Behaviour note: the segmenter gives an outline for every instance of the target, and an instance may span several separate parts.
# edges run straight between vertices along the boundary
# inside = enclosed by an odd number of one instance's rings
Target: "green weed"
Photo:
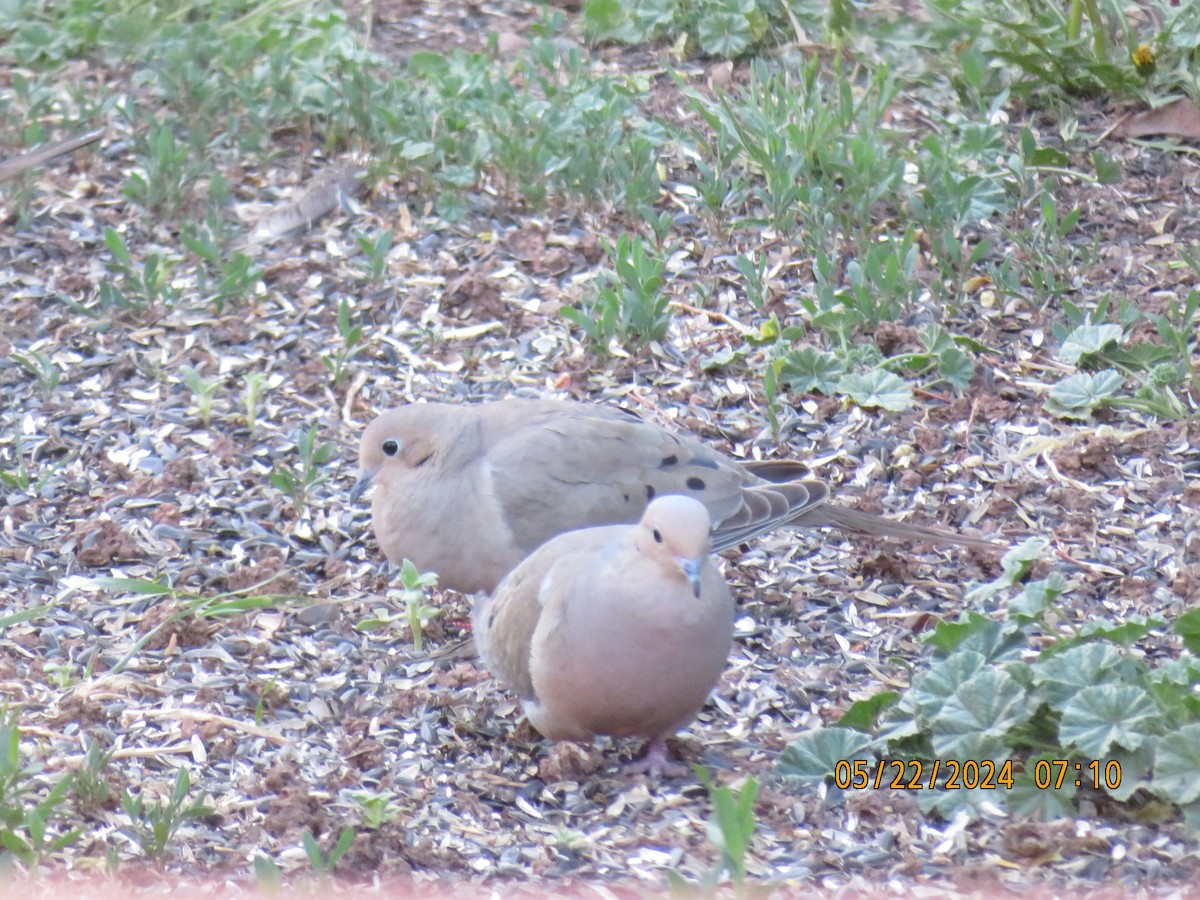
[[[333,442],[317,443],[318,426],[314,423],[309,429],[296,431],[295,442],[300,465],[289,468],[276,464],[269,476],[270,483],[280,490],[287,496],[296,512],[301,514],[305,511],[310,493],[327,480],[324,469],[334,456],[335,448]]]
[[[618,237],[616,244],[607,247],[614,269],[603,274],[599,286],[577,307],[561,307],[560,314],[579,328],[595,349],[604,351],[615,338],[625,347],[640,348],[652,341],[662,341],[666,336],[671,319],[671,300],[664,288],[665,259],[646,246],[639,236],[626,234]]]
[[[215,811],[203,804],[203,795],[194,801],[190,799],[191,787],[190,778],[186,770],[181,768],[178,772],[171,793],[164,801],[148,803],[143,792],[134,795],[126,790],[121,794],[121,806],[129,820],[129,824],[121,828],[121,832],[133,840],[149,859],[160,860],[165,857],[178,830],[187,823],[210,815]]]
[[[375,616],[357,622],[356,628],[363,631],[369,631],[390,625],[396,621],[403,620],[409,627],[415,651],[419,654],[423,649],[423,632],[425,624],[441,613],[440,609],[429,604],[429,591],[437,584],[437,576],[432,573],[422,573],[407,559],[402,562],[399,576],[401,587],[395,590],[389,590],[387,595],[389,600],[399,605],[403,611],[400,616],[392,616],[380,610]]]
[[[937,626],[927,639],[934,661],[903,693],[889,692],[852,704],[837,727],[819,729],[790,744],[780,761],[779,773],[810,785],[829,777],[856,786],[906,784],[915,773],[925,773],[921,788],[930,788],[934,759],[942,761],[936,787],[920,792],[921,807],[949,819],[960,811],[978,816],[982,804],[995,804],[1013,813],[1048,818],[1075,814],[1081,787],[1104,792],[1117,802],[1126,802],[1140,789],[1179,807],[1193,827],[1200,826],[1200,705],[1192,688],[1200,679],[1200,614],[1193,610],[1178,617],[1173,626],[1186,648],[1179,659],[1155,662],[1128,649],[1134,641],[1169,624],[1158,618],[1133,617],[1120,623],[1099,618],[1067,630],[1057,608],[1071,589],[1064,573],[1052,569],[1044,579],[1027,580],[1033,565],[1043,554],[1047,543],[1034,538],[1004,556],[1000,578],[975,587],[966,599],[974,608],[993,607],[991,617],[973,610]],[[990,789],[978,783],[987,770],[972,772],[964,761],[988,761],[1004,790]],[[947,761],[961,761],[960,772],[969,777],[958,789],[941,790],[954,768]],[[884,768],[872,756],[897,760]]]

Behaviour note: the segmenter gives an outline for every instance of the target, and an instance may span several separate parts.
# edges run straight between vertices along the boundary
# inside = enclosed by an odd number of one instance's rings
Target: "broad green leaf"
[[[1055,788],[1053,780],[1049,787],[1038,787],[1034,780],[1035,765],[1040,761],[1050,761],[1057,758],[1054,753],[1045,753],[1026,760],[1024,772],[1015,777],[1013,788],[1005,794],[1006,805],[1010,813],[1040,818],[1043,822],[1074,815],[1074,798],[1078,790],[1075,781],[1074,770],[1070,767],[1066,770],[1061,786]],[[1051,777],[1057,779],[1057,770],[1051,770]]]
[[[891,412],[902,412],[910,408],[912,403],[912,387],[894,374],[881,369],[873,369],[866,373],[850,373],[841,377],[837,386],[838,392],[846,394],[853,402],[865,408],[881,408]]]
[[[1009,609],[1018,614],[1034,618],[1051,609],[1066,587],[1065,580],[1060,572],[1053,572],[1045,579],[1031,582],[1015,597],[1009,603]]]
[[[925,674],[914,681],[910,691],[911,698],[917,706],[917,712],[922,718],[930,719],[938,715],[943,705],[953,696],[956,689],[975,675],[987,664],[983,655],[973,651],[957,652],[936,665]]]
[[[1034,662],[1031,667],[1035,684],[1039,686],[1041,693],[1052,707],[1059,708],[1082,689],[1108,683],[1117,679],[1116,668],[1123,661],[1120,652],[1109,643],[1094,642],[1074,647],[1066,651]]]
[[[1003,669],[993,667],[984,669],[958,687],[942,706],[937,716],[930,721],[935,752],[941,757],[967,759],[989,758],[999,762],[1004,756],[1003,737],[1008,730],[1029,718],[1034,711],[1026,701],[1025,692],[1017,682]]]
[[[1123,180],[1123,175],[1120,165],[1113,160],[1109,155],[1095,150],[1091,155],[1093,166],[1098,180],[1102,183],[1108,184],[1117,183]]]
[[[1082,753],[1092,759],[1103,759],[1117,745],[1129,749],[1137,749],[1151,736],[1161,721],[1154,701],[1145,690],[1129,685],[1112,684],[1081,689],[1073,696],[1064,709],[1060,725],[1060,738],[1064,744],[1073,745]]]
[[[1108,346],[1117,344],[1121,339],[1123,332],[1119,325],[1109,323],[1098,325],[1089,324],[1077,326],[1064,341],[1058,353],[1059,359],[1074,366],[1084,354],[1093,354],[1101,352]]]
[[[788,385],[794,392],[803,393],[816,391],[826,395],[832,395],[838,388],[838,379],[845,373],[845,367],[834,354],[821,351],[811,347],[805,347],[789,352],[780,358],[780,365],[778,371],[778,381]]]
[[[975,364],[967,355],[957,348],[952,346],[941,350],[938,354],[938,373],[941,378],[954,387],[960,390],[966,390],[975,372]]]
[[[1094,374],[1082,373],[1071,376],[1055,385],[1045,403],[1045,408],[1052,413],[1068,418],[1085,418],[1098,406],[1117,391],[1124,383],[1125,378],[1113,370],[1107,369]]]
[[[1187,804],[1200,800],[1200,724],[1190,724],[1162,738],[1158,745],[1155,757],[1152,785],[1176,803]]]
[[[885,691],[863,700],[855,701],[837,722],[838,727],[853,729],[867,734],[871,733],[880,712],[890,707],[898,701],[900,697],[899,693],[892,691]]]
[[[859,732],[842,727],[826,727],[806,734],[789,744],[782,753],[777,768],[780,775],[796,778],[803,784],[815,786],[834,773],[835,767],[840,760],[851,760],[863,757],[864,752],[870,745],[870,740]]]
[[[1185,647],[1193,654],[1200,655],[1200,608],[1194,608],[1178,616],[1174,624],[1174,631],[1180,635]]]

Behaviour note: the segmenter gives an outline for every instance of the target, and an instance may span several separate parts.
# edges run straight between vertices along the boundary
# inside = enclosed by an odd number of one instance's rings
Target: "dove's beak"
[[[702,567],[704,562],[704,558],[676,558],[691,587],[694,595],[698,600],[701,593],[701,581]]]
[[[364,493],[371,485],[378,470],[377,468],[366,469],[361,470],[359,476],[351,490],[349,496],[352,502],[357,503]]]

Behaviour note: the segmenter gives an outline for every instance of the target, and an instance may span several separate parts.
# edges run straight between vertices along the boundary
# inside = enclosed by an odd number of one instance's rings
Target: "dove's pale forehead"
[[[699,501],[691,497],[680,495],[665,495],[657,498],[648,505],[642,519],[642,525],[648,529],[659,531],[666,542],[670,543],[674,552],[689,555],[700,555],[706,551],[710,541],[711,519],[707,508]]]

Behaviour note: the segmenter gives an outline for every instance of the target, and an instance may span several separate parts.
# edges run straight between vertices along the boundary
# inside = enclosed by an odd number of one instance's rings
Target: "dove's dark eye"
[[[394,457],[399,452],[400,446],[399,442],[394,439],[386,439],[382,445],[382,450],[387,457]]]
[[[660,531],[656,528],[652,532],[654,540],[659,544],[663,543],[663,538]]]

